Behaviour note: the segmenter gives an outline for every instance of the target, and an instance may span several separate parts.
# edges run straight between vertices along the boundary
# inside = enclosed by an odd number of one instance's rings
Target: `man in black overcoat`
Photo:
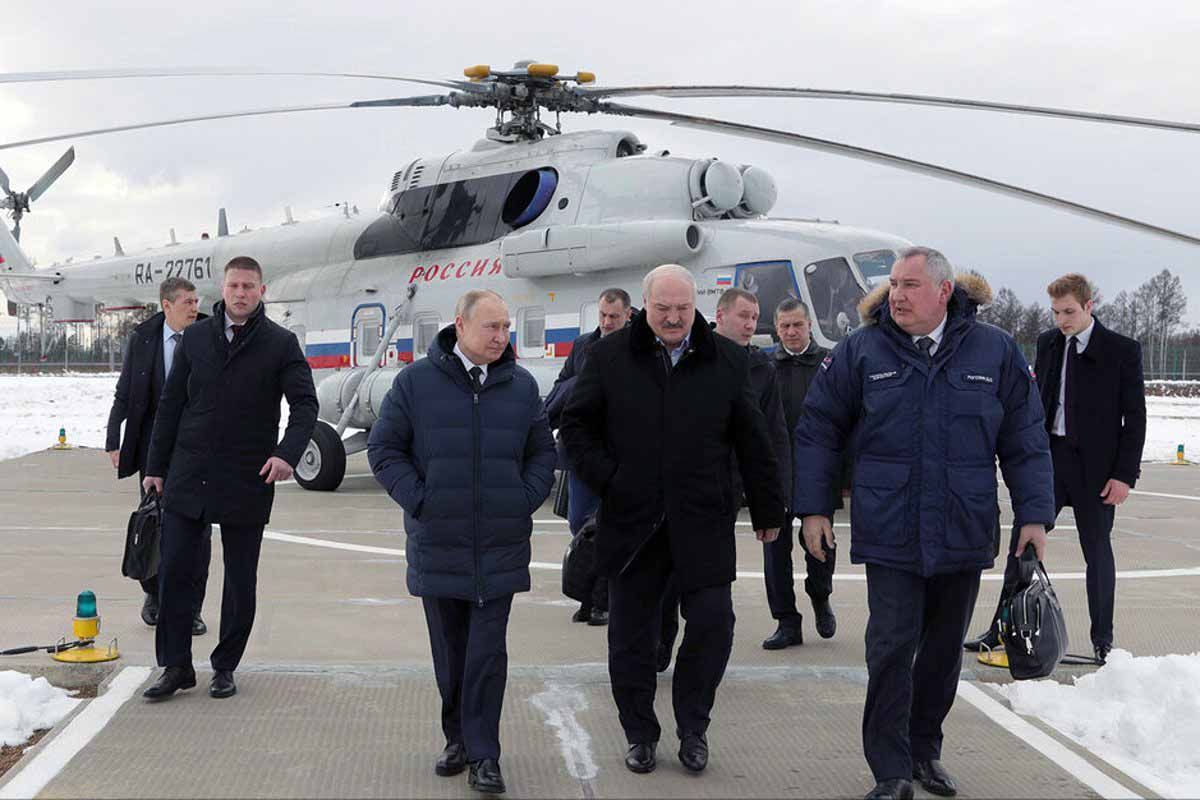
[[[262,300],[265,291],[260,264],[245,256],[232,259],[225,267],[222,294],[213,316],[190,327],[182,338],[160,403],[151,443],[144,487],[163,493],[162,557],[159,570],[161,607],[156,639],[157,660],[165,672],[143,695],[154,700],[195,685],[188,620],[192,601],[191,566],[196,559],[206,524],[220,524],[225,567],[219,642],[210,657],[214,673],[208,690],[212,697],[225,698],[237,693],[233,676],[249,639],[255,615],[257,571],[264,527],[269,520],[276,481],[289,479],[309,441],[317,420],[318,404],[310,368],[294,334],[267,318]],[[279,440],[280,402],[286,396],[290,409],[285,435]]]
[[[752,392],[747,350],[714,333],[695,307],[695,278],[680,265],[664,265],[648,273],[643,285],[644,308],[629,327],[595,343],[566,408],[560,430],[571,466],[601,499],[596,542],[599,570],[610,579],[609,670],[613,693],[629,746],[624,763],[632,772],[645,773],[655,769],[660,728],[653,706],[656,684],[655,658],[661,623],[660,608],[665,582],[674,571],[686,626],[675,669],[672,692],[681,763],[695,773],[707,766],[710,711],[732,647],[734,619],[731,591],[736,569],[731,455],[735,453],[748,497],[752,522],[760,541],[775,537],[784,518],[784,500],[765,420]]]
[[[1085,563],[1091,641],[1096,661],[1103,664],[1113,645],[1116,570],[1111,538],[1116,508],[1125,501],[1139,476],[1146,429],[1146,411],[1141,347],[1138,342],[1106,328],[1092,315],[1094,289],[1085,276],[1073,273],[1058,278],[1047,286],[1056,327],[1039,335],[1035,364],[1053,461],[1056,516],[1064,506],[1072,506]],[[1010,548],[1001,597],[1001,605],[1016,586],[1020,567]],[[999,645],[995,622],[1001,612],[998,605],[992,628],[964,645],[972,650]]]

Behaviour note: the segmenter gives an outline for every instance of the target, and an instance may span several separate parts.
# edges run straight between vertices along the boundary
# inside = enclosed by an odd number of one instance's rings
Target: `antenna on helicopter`
[[[8,175],[0,168],[0,190],[4,195],[0,200],[0,209],[10,209],[10,215],[14,222],[13,238],[19,242],[21,229],[20,222],[24,214],[29,212],[31,203],[37,200],[66,170],[73,163],[75,156],[74,148],[70,147],[26,192],[15,192],[11,190]]]
[[[114,256],[124,256],[125,253],[121,244],[118,237],[114,235],[113,239],[114,249]]]
[[[292,225],[296,222],[293,217],[292,209],[291,209],[290,205],[284,207],[285,215],[285,220],[284,225]]]
[[[178,244],[175,230],[172,226],[169,230],[170,232],[170,239],[169,246],[174,246]]]
[[[225,237],[229,235],[229,230],[226,209],[222,207],[219,209],[218,218],[218,237]]]

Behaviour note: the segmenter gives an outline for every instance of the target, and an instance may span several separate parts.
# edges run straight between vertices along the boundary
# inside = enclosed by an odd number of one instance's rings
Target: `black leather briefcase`
[[[1063,659],[1068,647],[1068,636],[1063,611],[1043,566],[1037,559],[1032,547],[1028,545],[1019,562],[1020,568],[1018,583],[1012,595],[1001,607],[1000,632],[1012,677],[1017,680],[1041,678],[1049,676]]]
[[[563,560],[562,581],[562,592],[567,597],[586,604],[591,604],[596,562],[596,548],[594,539],[596,531],[595,515],[591,515],[569,544]]]
[[[122,574],[126,577],[137,580],[145,580],[155,577],[158,573],[160,558],[160,540],[162,515],[159,494],[151,490],[142,500],[137,510],[131,513],[128,524],[122,566]]]

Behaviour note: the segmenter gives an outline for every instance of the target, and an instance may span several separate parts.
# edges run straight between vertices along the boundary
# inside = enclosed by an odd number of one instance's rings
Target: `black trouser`
[[[211,524],[206,529],[206,535],[196,565],[193,590],[195,599],[193,614],[198,616],[201,611],[206,594],[207,583],[211,558]],[[158,575],[139,581],[144,594],[152,594],[157,597],[159,589]],[[143,485],[145,473],[140,471],[138,485],[140,497],[144,500],[146,493]]]
[[[981,571],[974,570],[924,578],[916,574],[869,563],[866,567],[869,614],[866,635],[868,686],[863,721],[864,754],[877,782],[897,778],[911,779],[913,762],[940,758],[943,738],[942,724],[954,701],[962,662],[962,645],[977,597]]]
[[[789,514],[775,541],[763,543],[764,563],[764,575],[768,604],[773,618],[781,623],[798,625],[802,615],[797,611],[794,587],[794,569],[792,556],[794,541],[793,530],[795,518]],[[814,603],[827,600],[832,593],[837,549],[825,549],[826,561],[822,562],[810,555],[801,538],[800,547],[804,551],[806,570],[805,591]]]
[[[469,761],[500,757],[499,726],[507,676],[506,632],[512,601],[512,594],[479,605],[466,600],[430,597],[422,598],[431,644],[435,673],[442,704],[442,727],[447,743],[464,743]]]
[[[628,567],[610,581],[609,668],[611,687],[628,743],[658,742],[661,730],[653,708],[657,682],[656,651],[660,637],[662,597],[673,568],[666,527],[655,533]],[[686,622],[682,644],[677,656],[673,682],[673,703],[678,735],[706,732],[710,719],[710,712],[732,648],[734,620],[730,583],[680,592],[681,610]]]
[[[678,634],[679,620],[680,594],[676,578],[673,572],[668,578],[663,591],[660,611],[661,621],[660,637],[661,645],[669,651],[673,650],[675,640]]]
[[[190,666],[192,662],[192,610],[196,607],[194,593],[194,571],[211,528],[204,520],[191,519],[164,508],[163,515],[159,577],[160,612],[156,633],[157,660],[160,666]],[[263,525],[242,525],[223,523],[220,528],[224,563],[224,582],[221,609],[219,641],[209,659],[214,670],[236,670],[245,650],[255,618],[257,570],[263,537]]]
[[[609,596],[608,579],[599,575],[593,574],[590,577],[593,582],[589,601],[581,603],[581,610],[589,612],[593,610],[607,612],[609,609]]]
[[[1064,506],[1073,507],[1078,537],[1086,564],[1086,587],[1090,620],[1090,637],[1093,645],[1112,645],[1116,579],[1115,561],[1111,539],[1116,507],[1104,503],[1098,492],[1090,491],[1084,481],[1082,455],[1063,437],[1051,436],[1051,450],[1053,463],[1056,518]],[[1000,612],[1000,607],[1015,588],[1019,573],[1019,561],[1013,556],[1019,532],[1014,526],[1001,596],[993,622]]]

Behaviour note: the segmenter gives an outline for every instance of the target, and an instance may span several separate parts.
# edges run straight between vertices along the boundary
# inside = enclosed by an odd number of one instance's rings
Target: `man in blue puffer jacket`
[[[532,514],[549,495],[556,458],[553,440],[535,379],[516,363],[509,341],[510,318],[504,300],[495,292],[473,289],[459,299],[455,323],[439,332],[426,357],[398,373],[369,437],[368,456],[375,477],[404,511],[408,591],[422,599],[429,630],[447,744],[434,769],[443,777],[460,773],[470,764],[469,787],[488,793],[505,792],[500,766],[499,724],[507,671],[506,629],[514,593],[530,590]]]
[[[795,430],[794,463],[808,465],[794,474],[794,509],[802,521],[806,547],[819,561],[834,543],[830,522],[845,450],[853,443],[851,563],[866,563],[869,612],[865,649],[869,679],[863,724],[864,751],[878,785],[867,798],[912,797],[914,777],[931,793],[952,796],[957,787],[940,763],[942,723],[954,700],[961,664],[961,644],[974,607],[982,570],[992,566],[997,489],[995,461],[998,456],[1020,531],[1017,553],[1032,545],[1040,560],[1055,512],[1051,461],[1040,399],[1032,371],[1009,334],[976,320],[976,306],[990,302],[991,290],[978,275],[960,275],[956,281],[945,257],[930,248],[909,248],[893,266],[889,286],[881,286],[859,305],[864,324],[824,359]]]

